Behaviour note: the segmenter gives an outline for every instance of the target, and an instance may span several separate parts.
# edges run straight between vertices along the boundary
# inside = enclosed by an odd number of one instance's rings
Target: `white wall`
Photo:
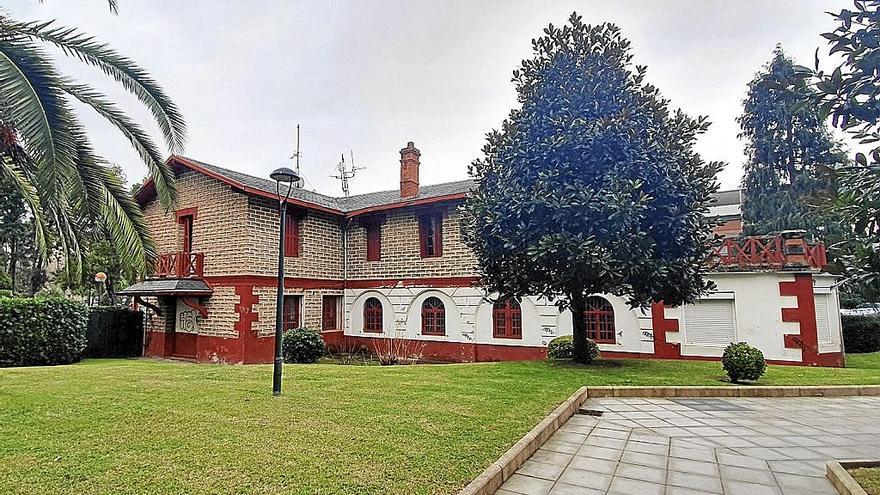
[[[546,346],[555,336],[571,334],[571,311],[560,312],[553,303],[542,298],[528,297],[522,299],[523,339],[497,339],[492,336],[492,304],[480,289],[469,287],[441,287],[437,288],[397,286],[377,289],[346,289],[345,294],[345,334],[376,338],[378,334],[363,333],[363,303],[370,295],[382,301],[385,335],[395,334],[413,339],[523,346]],[[747,342],[761,349],[768,360],[801,361],[801,350],[784,348],[784,334],[800,332],[797,323],[782,321],[781,308],[797,306],[796,297],[779,296],[779,281],[794,281],[794,274],[771,272],[741,272],[737,273],[714,273],[709,277],[717,284],[717,291],[704,298],[732,301],[734,308],[735,340]],[[600,350],[607,351],[653,354],[653,334],[650,308],[631,309],[623,298],[603,295],[614,307],[617,338],[616,344],[600,344]],[[840,320],[835,277],[823,274],[814,276],[815,293],[828,296],[830,341],[820,343],[820,352],[837,352],[841,350]],[[695,331],[693,323],[688,327],[688,311],[680,307],[666,307],[666,317],[679,320],[679,332],[667,332],[667,342],[680,342],[683,356],[721,356],[726,345],[694,345],[686,340],[689,331]],[[446,310],[446,336],[421,336],[421,305],[425,298],[435,296],[443,300]]]

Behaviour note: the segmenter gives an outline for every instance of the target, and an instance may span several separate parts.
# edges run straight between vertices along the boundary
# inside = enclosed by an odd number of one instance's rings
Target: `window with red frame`
[[[383,310],[381,301],[374,297],[370,297],[364,302],[363,315],[364,326],[363,331],[369,333],[383,333]]]
[[[420,215],[419,220],[420,253],[422,258],[442,256],[442,212],[434,212],[428,214]]]
[[[178,220],[178,221],[182,227],[183,243],[183,250],[181,251],[188,253],[192,251],[193,231],[193,215],[182,215]]]
[[[282,323],[282,329],[285,331],[301,327],[301,310],[302,296],[298,295],[285,295],[283,300]]]
[[[367,243],[367,261],[380,261],[381,257],[381,223],[375,222],[377,223],[370,223],[366,225]]]
[[[341,306],[341,296],[323,296],[322,301],[322,331],[328,331],[339,330],[339,309]]]
[[[284,255],[287,257],[299,257],[300,217],[299,212],[289,209],[288,210],[285,217],[286,221],[285,225],[284,248]]]
[[[522,339],[522,326],[521,307],[518,301],[511,297],[496,301],[493,306],[493,337],[498,338],[503,338]]]
[[[422,305],[422,335],[436,335],[441,336],[445,335],[445,307],[442,301],[436,297],[432,296],[425,299]]]
[[[613,307],[606,299],[596,296],[590,296],[586,302],[586,309],[584,313],[588,338],[598,343],[616,343],[616,336]]]

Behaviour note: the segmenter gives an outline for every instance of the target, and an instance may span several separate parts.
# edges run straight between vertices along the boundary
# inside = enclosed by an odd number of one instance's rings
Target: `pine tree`
[[[741,128],[740,138],[746,141],[747,160],[742,181],[744,233],[751,235],[795,229],[802,229],[817,238],[835,237],[840,235],[838,224],[826,213],[813,206],[818,196],[828,190],[830,182],[823,170],[832,170],[845,163],[846,159],[838,143],[833,139],[812,98],[812,89],[804,85],[794,85],[796,66],[777,45],[773,58],[750,83],[743,114],[737,120]]]

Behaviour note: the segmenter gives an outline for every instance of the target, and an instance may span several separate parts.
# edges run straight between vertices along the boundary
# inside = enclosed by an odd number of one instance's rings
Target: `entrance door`
[[[322,330],[324,331],[339,330],[339,319],[338,317],[340,298],[339,296],[324,296],[323,299],[322,324]]]
[[[198,331],[198,324],[197,320],[198,312],[184,303],[179,297],[176,302],[175,326],[172,334],[171,353],[173,357],[192,359],[196,358],[196,343]]]

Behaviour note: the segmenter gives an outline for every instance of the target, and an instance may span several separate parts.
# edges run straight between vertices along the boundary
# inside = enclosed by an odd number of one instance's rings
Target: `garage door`
[[[685,327],[684,337],[685,343],[689,344],[711,346],[726,346],[732,342],[736,342],[736,335],[734,301],[727,299],[705,299],[691,305],[683,306],[683,315]]]

